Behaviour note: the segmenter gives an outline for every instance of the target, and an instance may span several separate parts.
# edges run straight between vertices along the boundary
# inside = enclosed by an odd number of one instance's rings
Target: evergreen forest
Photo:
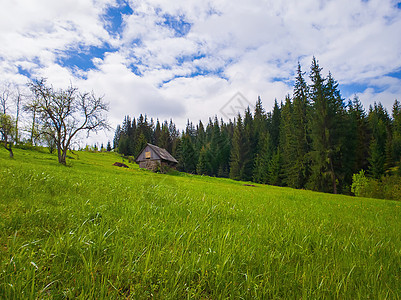
[[[309,85],[299,63],[297,70],[292,96],[287,95],[283,102],[275,101],[272,111],[265,111],[259,96],[254,111],[248,108],[234,119],[226,122],[215,117],[209,119],[208,124],[204,124],[200,121],[196,124],[188,120],[185,130],[180,132],[172,120],[161,122],[142,114],[137,118],[125,117],[122,124],[117,126],[112,147],[123,155],[136,157],[146,144],[150,143],[166,149],[179,161],[178,170],[189,173],[220,177],[226,177],[238,180],[324,192],[350,194],[357,174],[361,175],[377,182],[389,177],[399,178],[400,173],[401,143],[401,103],[396,99],[390,113],[380,102],[372,104],[366,112],[358,97],[347,101],[342,98],[337,82],[330,73],[325,78],[317,60],[313,58],[309,74]]]

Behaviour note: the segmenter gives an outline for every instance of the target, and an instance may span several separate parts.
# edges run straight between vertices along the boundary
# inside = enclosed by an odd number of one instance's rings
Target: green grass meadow
[[[77,152],[71,155],[67,167],[58,164],[56,155],[38,151],[15,149],[15,160],[9,160],[7,150],[0,148],[0,299],[184,299],[188,298],[203,299],[318,299],[401,299],[401,202],[334,195],[262,185],[244,186],[243,182],[178,173],[170,175],[155,174],[132,165],[127,169],[111,166],[114,162],[123,160],[117,154]]]

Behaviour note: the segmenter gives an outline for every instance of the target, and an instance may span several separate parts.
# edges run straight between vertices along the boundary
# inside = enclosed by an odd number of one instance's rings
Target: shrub
[[[352,180],[353,178],[353,180],[351,188],[351,192],[355,194],[356,196],[360,197],[364,197],[365,195],[368,184],[368,180],[365,175],[365,171],[363,170],[362,170],[357,174],[353,174]]]
[[[358,174],[354,174],[352,183],[351,190],[356,196],[361,197],[366,197],[383,199],[396,200],[401,200],[401,177],[396,175],[392,176],[384,176],[380,179],[369,178],[365,176],[364,170],[361,170]]]

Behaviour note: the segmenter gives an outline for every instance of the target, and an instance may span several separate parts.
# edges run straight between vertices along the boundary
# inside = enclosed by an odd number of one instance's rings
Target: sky
[[[216,0],[212,1],[188,0],[57,0],[0,0],[0,81],[25,85],[30,79],[44,77],[56,88],[67,88],[71,83],[83,91],[92,91],[110,104],[108,119],[113,128],[122,123],[124,116],[138,117],[141,113],[159,120],[171,119],[183,130],[188,119],[196,123],[200,120],[206,123],[209,117],[231,118],[235,111],[254,105],[259,95],[266,110],[271,111],[275,99],[282,102],[287,94],[291,95],[298,62],[308,77],[312,56],[316,57],[326,76],[330,71],[339,84],[342,97],[347,100],[357,95],[366,109],[375,102],[381,102],[390,112],[395,99],[401,100],[401,2],[392,0],[283,0]],[[114,129],[91,137],[88,142],[113,140]]]

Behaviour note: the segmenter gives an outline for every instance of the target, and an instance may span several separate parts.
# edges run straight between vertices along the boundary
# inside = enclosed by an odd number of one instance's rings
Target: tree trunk
[[[8,144],[7,139],[5,139],[4,144],[5,149],[8,151],[9,151],[9,155],[12,160],[14,157],[12,149],[11,143],[9,143]],[[6,145],[9,144],[9,146]]]
[[[10,158],[13,159],[14,157],[13,152],[11,146],[9,148],[5,148],[9,151]]]
[[[58,143],[57,147],[58,161],[60,163],[62,163],[62,153],[60,145]]]
[[[17,146],[19,142],[19,129],[18,131],[19,114],[20,107],[21,95],[18,87],[18,94],[16,104],[16,112],[15,129],[15,142]]]
[[[36,111],[36,107],[34,107],[33,112],[33,116],[31,130],[31,135],[30,140],[32,145],[34,145],[34,139],[35,131],[35,127]]]
[[[64,164],[62,165],[66,165],[66,158],[67,150],[61,150],[63,151],[59,151],[59,163]]]

